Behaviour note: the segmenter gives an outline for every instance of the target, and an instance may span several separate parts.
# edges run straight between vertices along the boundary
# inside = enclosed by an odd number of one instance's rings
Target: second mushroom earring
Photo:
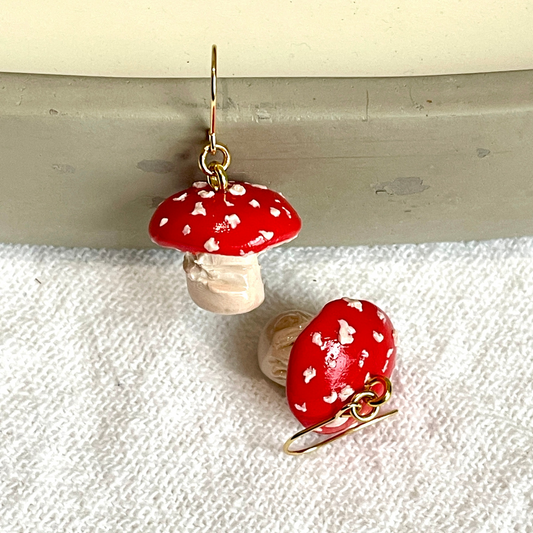
[[[208,179],[169,197],[158,206],[149,224],[149,233],[153,241],[161,246],[172,248],[185,252],[183,266],[186,273],[188,291],[194,302],[203,309],[220,314],[240,314],[253,310],[264,301],[264,291],[257,255],[261,252],[294,239],[301,229],[301,221],[295,210],[282,195],[262,185],[228,180],[226,173],[230,163],[230,155],[228,149],[216,141],[215,128],[217,83],[216,62],[216,47],[213,45],[211,76],[211,124],[209,132],[209,141],[199,158],[199,166]],[[206,161],[209,154],[215,157],[218,151],[222,154],[222,161]]]
[[[392,392],[391,375],[395,366],[396,348],[395,334],[391,321],[384,312],[370,301],[342,298],[328,303],[316,317],[302,311],[288,311],[272,319],[263,330],[258,347],[259,365],[264,374],[277,383],[286,386],[287,401],[292,412],[305,428],[286,441],[284,451],[290,455],[299,455],[313,451],[330,442],[394,415],[396,410],[378,416],[381,406],[390,399]],[[298,441],[297,446],[312,433],[327,437],[310,445],[295,449],[292,445]]]

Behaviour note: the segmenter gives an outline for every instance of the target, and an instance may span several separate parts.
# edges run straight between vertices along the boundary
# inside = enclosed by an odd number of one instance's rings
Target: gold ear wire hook
[[[211,74],[211,107],[210,120],[209,141],[210,151],[212,155],[215,155],[217,149],[216,144],[216,135],[215,131],[216,123],[217,90],[217,48],[215,44],[212,47]]]
[[[301,455],[313,452],[325,445],[345,436],[363,429],[368,426],[372,425],[398,413],[397,409],[380,416],[375,417],[369,421],[360,423],[351,427],[346,430],[327,439],[301,449],[293,450],[290,449],[291,445],[300,438],[309,433],[332,422],[337,417],[334,417],[324,422],[317,424],[299,432],[285,442],[283,449],[284,452],[289,455]]]
[[[217,48],[215,44],[212,46],[211,67],[211,93],[210,116],[210,125],[208,133],[209,142],[204,148],[198,159],[198,164],[203,173],[207,176],[207,180],[210,185],[216,192],[221,191],[225,191],[228,184],[226,173],[231,161],[231,157],[228,149],[223,145],[217,143],[216,136],[216,119],[217,97]],[[221,151],[223,158],[222,162],[211,161],[208,164],[207,159],[209,155],[216,155],[217,151]]]
[[[377,376],[368,382],[363,391],[355,394],[349,403],[336,413],[334,416],[327,420],[316,424],[298,432],[286,441],[283,447],[283,451],[289,455],[301,455],[310,453],[327,444],[379,422],[398,413],[398,411],[394,410],[377,417],[381,406],[390,399],[392,392],[392,385],[389,379],[384,376]],[[352,426],[345,430],[326,439],[300,449],[291,450],[291,445],[304,436],[320,428],[328,425],[337,419],[342,417],[347,418],[353,418],[360,423]],[[373,408],[367,415],[361,415],[362,401],[367,398],[372,398],[364,403]],[[381,383],[384,387],[384,392],[379,396],[372,390],[372,386]]]

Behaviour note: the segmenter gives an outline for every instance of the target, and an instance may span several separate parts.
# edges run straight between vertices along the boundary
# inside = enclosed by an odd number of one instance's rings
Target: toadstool
[[[370,379],[379,376],[390,377],[395,365],[396,350],[394,329],[390,320],[384,312],[371,302],[344,298],[329,302],[311,322],[302,312],[299,316],[302,331],[294,340],[296,315],[292,312],[293,320],[287,323],[288,329],[283,328],[283,320],[273,319],[264,329],[258,351],[259,363],[263,372],[272,379],[271,374],[277,376],[276,382],[283,384],[282,375],[286,375],[286,394],[289,407],[296,418],[307,428],[332,417],[350,402],[355,393],[362,391]],[[341,432],[356,422],[350,418],[338,418],[330,424],[316,430],[325,434]],[[266,340],[274,338],[273,330],[278,337],[273,345],[271,351],[283,346],[291,346],[286,369],[279,367],[284,358],[265,349]],[[377,385],[374,391],[379,395],[383,393]],[[274,371],[272,365],[274,361],[276,366]]]
[[[294,239],[301,229],[301,221],[296,211],[282,195],[262,185],[229,181],[226,189],[215,192],[207,182],[195,182],[192,187],[177,193],[163,201],[153,214],[149,227],[149,233],[153,241],[161,246],[172,248],[185,252],[183,266],[187,276],[187,286],[192,299],[199,307],[220,314],[238,314],[247,312],[259,306],[265,297],[257,255],[266,250]]]

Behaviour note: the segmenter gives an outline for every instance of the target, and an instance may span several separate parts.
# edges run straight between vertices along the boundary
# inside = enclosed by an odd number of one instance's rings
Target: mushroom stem
[[[302,310],[291,310],[280,314],[270,320],[264,328],[261,334],[258,347],[258,359],[261,370],[269,379],[283,386],[286,386],[287,367],[292,347],[299,335],[309,323],[314,316]]]
[[[184,257],[183,266],[186,273],[188,290],[192,299],[199,307],[215,313],[229,315],[246,313],[258,307],[264,301],[264,289],[261,277],[260,268],[256,253],[244,256],[230,256],[205,253],[194,254],[187,252]]]

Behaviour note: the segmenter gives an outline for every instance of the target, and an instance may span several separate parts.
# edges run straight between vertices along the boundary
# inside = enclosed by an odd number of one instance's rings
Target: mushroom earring
[[[267,377],[286,387],[286,397],[292,413],[305,428],[286,441],[284,451],[290,455],[299,455],[313,451],[326,444],[396,414],[395,410],[378,416],[381,406],[390,399],[392,392],[391,377],[395,364],[396,351],[395,334],[391,321],[383,311],[369,301],[342,298],[328,303],[316,317],[301,311],[289,311],[274,318],[265,327],[261,335],[258,348],[258,357],[260,368]],[[306,446],[295,449],[293,445],[313,433],[323,439]]]
[[[282,195],[262,185],[228,180],[226,172],[232,159],[226,146],[217,143],[215,130],[217,82],[216,63],[216,46],[213,46],[211,76],[211,117],[208,143],[199,157],[199,166],[207,177],[206,181],[194,183],[190,188],[180,191],[163,201],[155,211],[149,225],[149,234],[156,244],[185,252],[183,266],[186,273],[188,290],[192,299],[199,307],[215,313],[231,315],[245,313],[258,307],[264,301],[264,291],[257,254],[296,238],[301,228],[301,221],[296,211]],[[215,156],[218,151],[222,156],[222,161],[207,161],[208,155]]]

